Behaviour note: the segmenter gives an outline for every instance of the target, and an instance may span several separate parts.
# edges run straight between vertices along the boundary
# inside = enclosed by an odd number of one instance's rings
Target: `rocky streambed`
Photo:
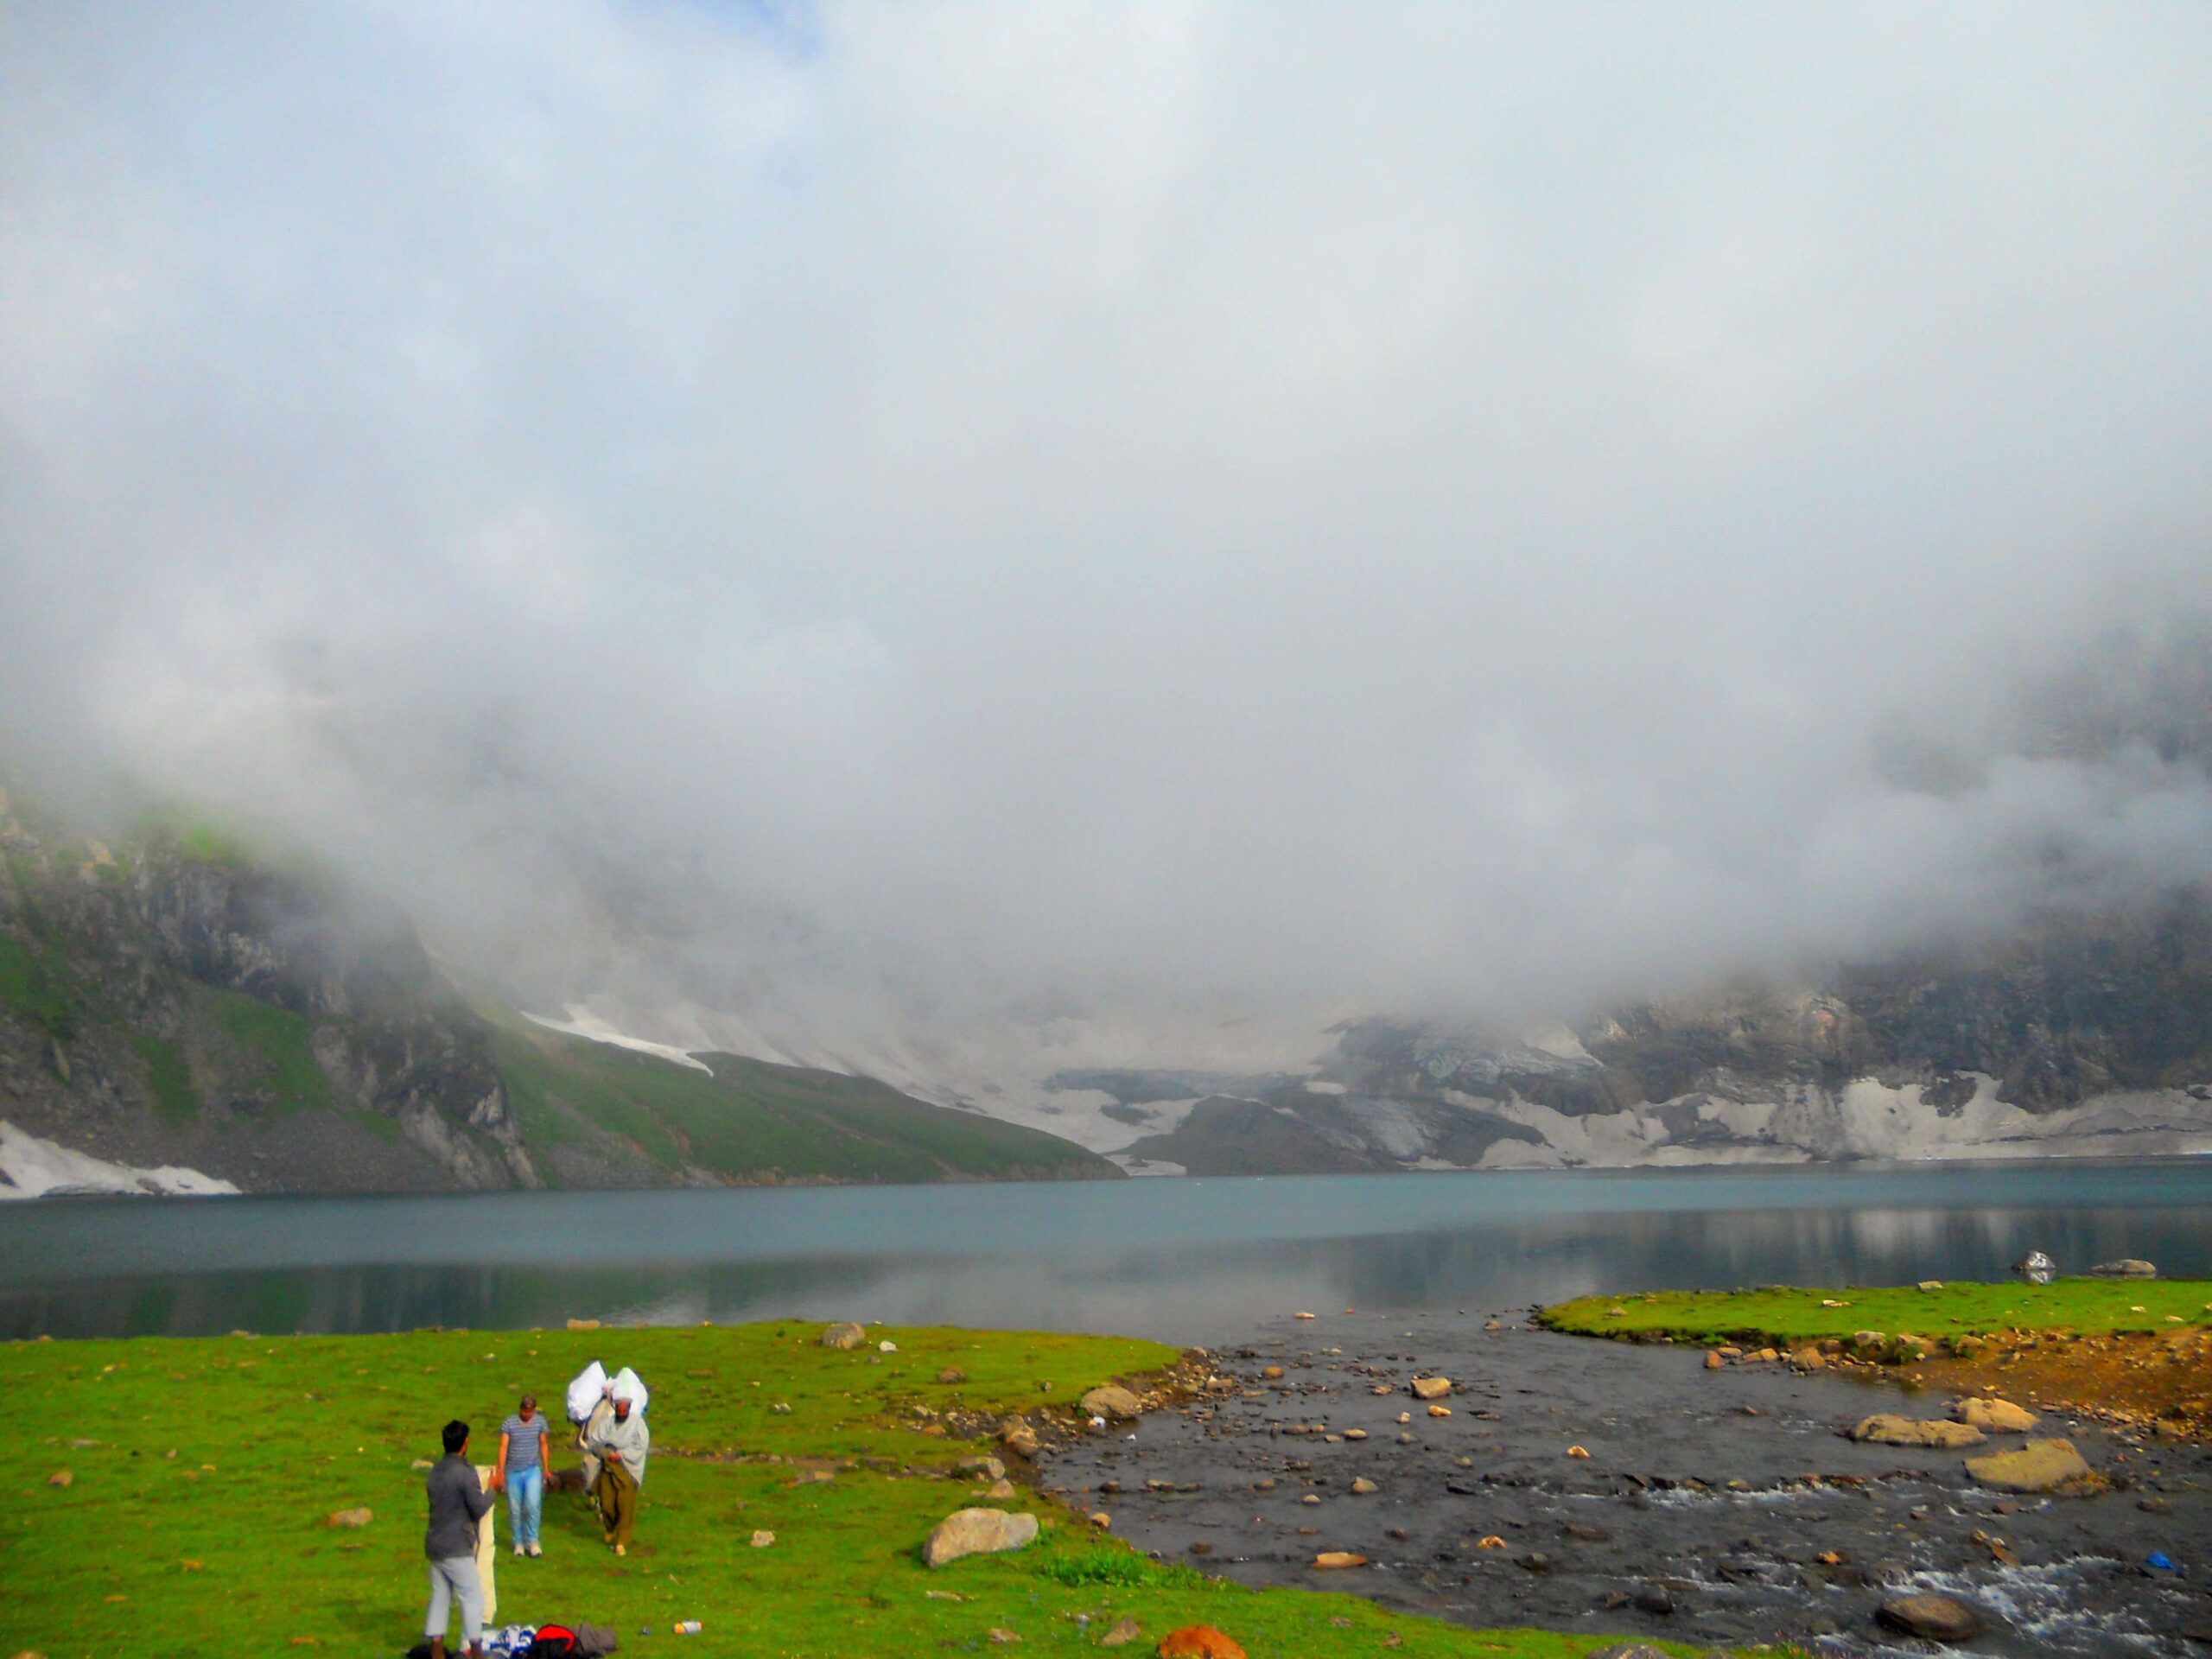
[[[1039,1481],[1144,1549],[1253,1585],[1299,1584],[1358,1592],[1389,1605],[1478,1626],[1529,1625],[1718,1645],[1786,1639],[1847,1652],[1916,1643],[1877,1623],[1882,1603],[1920,1592],[1966,1602],[1986,1628],[1966,1646],[1993,1653],[2069,1655],[2212,1652],[2212,1449],[2047,1415],[2035,1433],[2069,1439],[2102,1478],[2093,1497],[2005,1493],[1970,1478],[1966,1459],[2023,1443],[2002,1432],[1974,1449],[1853,1442],[1840,1433],[1876,1412],[1939,1419],[1951,1396],[1773,1365],[1707,1366],[1700,1350],[1599,1342],[1530,1330],[1516,1315],[1336,1314],[1273,1323],[1210,1351],[1215,1381],[1178,1408],[1113,1425],[1044,1453]],[[1317,1568],[1323,1555],[1364,1558],[1357,1565]]]

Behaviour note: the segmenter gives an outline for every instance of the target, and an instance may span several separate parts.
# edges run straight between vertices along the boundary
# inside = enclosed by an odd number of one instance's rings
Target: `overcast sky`
[[[2209,874],[2212,805],[2202,766],[2143,748],[2054,757],[2018,711],[2018,688],[2174,644],[2212,591],[2212,8],[2183,5],[763,5],[552,0],[164,7],[21,0],[0,9],[0,731],[19,767],[130,777],[269,823],[346,859],[479,971],[658,975],[712,1004],[803,987],[977,1010],[1151,1001],[1529,1013],[2002,921],[2063,880],[2127,887]],[[1897,756],[1936,753],[1942,791]]]

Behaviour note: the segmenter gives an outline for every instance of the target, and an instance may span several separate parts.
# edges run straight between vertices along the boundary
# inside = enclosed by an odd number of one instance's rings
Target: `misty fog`
[[[178,796],[319,850],[408,910],[448,963],[529,1002],[693,1010],[683,1036],[1140,1015],[1573,1017],[1611,998],[2004,928],[2031,910],[2212,879],[2205,618],[2212,609],[2212,10],[2140,6],[1551,8],[608,3],[137,6],[31,0],[0,11],[0,766],[26,785],[89,801]]]

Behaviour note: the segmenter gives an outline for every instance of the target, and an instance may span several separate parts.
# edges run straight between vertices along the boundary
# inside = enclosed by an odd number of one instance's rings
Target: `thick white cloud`
[[[2206,876],[2212,811],[2202,766],[2145,750],[2055,753],[2012,711],[2052,664],[2159,645],[2210,593],[2212,16],[2190,8],[835,6],[802,15],[663,1],[152,9],[70,1],[0,17],[0,741],[198,795],[333,849],[405,900],[473,967],[580,986],[616,970],[713,1006],[833,995],[960,1008],[1199,1001],[1285,1007],[1546,1007],[2005,918],[2050,892]],[[1951,746],[1971,778],[1946,793],[1901,787],[1885,758],[1900,739]]]

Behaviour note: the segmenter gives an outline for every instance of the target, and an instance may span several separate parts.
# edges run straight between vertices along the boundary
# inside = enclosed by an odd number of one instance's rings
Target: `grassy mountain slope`
[[[524,1186],[1119,1177],[1116,1166],[1055,1136],[921,1103],[868,1080],[711,1056],[713,1072],[547,1032],[505,1011],[471,1007],[434,967],[404,917],[353,898],[326,874],[256,854],[233,836],[162,821],[112,845],[57,823],[0,792],[0,1118],[30,1134],[118,1165],[195,1168],[251,1191],[372,1191]]]

